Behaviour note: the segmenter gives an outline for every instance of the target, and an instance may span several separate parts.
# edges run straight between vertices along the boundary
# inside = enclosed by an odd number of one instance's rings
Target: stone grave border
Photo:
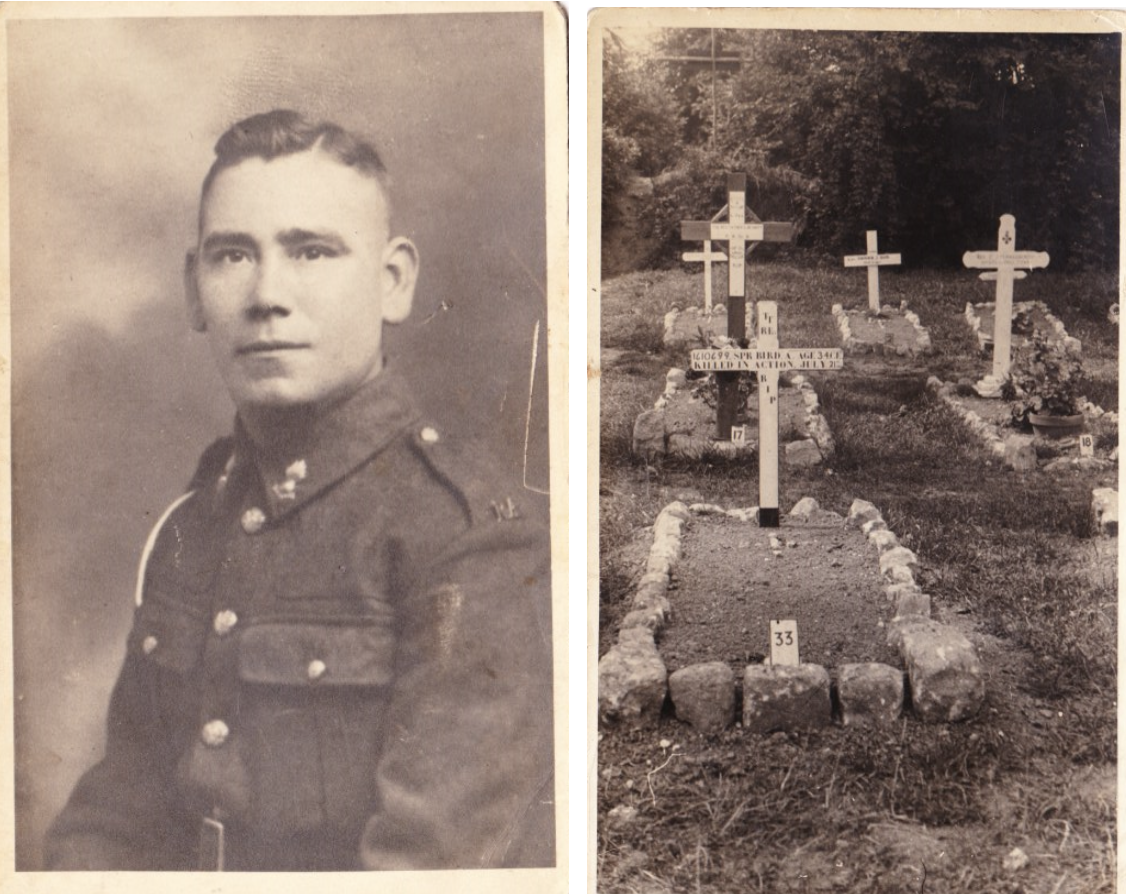
[[[1014,432],[1003,438],[997,427],[988,422],[958,399],[954,385],[930,375],[927,381],[927,388],[960,418],[1000,464],[1007,468],[1019,471],[1029,471],[1039,467],[1032,443],[1035,436]],[[1095,488],[1092,492],[1092,513],[1097,530],[1104,535],[1115,536],[1117,532],[1117,491],[1112,488]],[[1042,470],[1050,473],[1076,470],[1109,468],[1106,463],[1117,463],[1117,449],[1110,460],[1069,456],[1061,456],[1045,464]],[[1083,412],[1093,418],[1106,417],[1117,424],[1118,413],[1107,411],[1088,401],[1083,407]]]
[[[662,343],[668,347],[680,347],[692,340],[690,339],[684,340],[675,338],[675,324],[682,315],[689,315],[710,321],[718,316],[722,322],[721,332],[716,331],[715,335],[720,336],[726,331],[726,306],[721,303],[713,305],[710,313],[704,308],[693,305],[683,309],[675,305],[663,318],[663,326]]]
[[[671,692],[678,717],[704,733],[719,733],[741,715],[744,730],[756,732],[833,724],[830,675],[824,667],[811,664],[788,667],[753,664],[745,667],[742,706],[737,705],[734,673],[721,661],[685,666],[670,676],[655,643],[673,612],[668,593],[674,568],[681,556],[684,525],[695,515],[723,515],[742,522],[754,522],[759,508],[725,509],[717,505],[675,501],[662,508],[653,526],[653,539],[643,575],[632,597],[631,610],[620,623],[617,642],[599,661],[598,721],[601,726],[623,725],[633,729],[657,726],[666,697]],[[877,549],[880,574],[888,600],[896,603],[896,614],[888,625],[888,643],[899,650],[906,671],[876,663],[839,665],[836,688],[842,726],[894,723],[909,706],[916,717],[927,722],[956,722],[976,715],[985,698],[984,671],[972,643],[957,629],[931,620],[931,598],[916,584],[913,569],[918,560],[913,552],[900,544],[873,503],[855,499],[843,524],[858,528]],[[801,499],[788,514],[803,518],[821,511],[815,499]]]
[[[1038,299],[1013,303],[1013,316],[1018,313],[1038,309],[1044,316],[1052,330],[1049,334],[1062,344],[1065,350],[1078,355],[1081,351],[1081,341],[1069,335],[1062,321],[1049,311],[1046,304]],[[980,350],[986,351],[993,338],[993,332],[986,332],[982,329],[979,311],[989,308],[995,310],[995,301],[975,303],[967,302],[964,311],[965,319],[977,338]]]
[[[893,313],[902,313],[903,317],[911,324],[915,331],[915,345],[910,348],[902,347],[895,349],[885,345],[857,341],[853,336],[848,312],[844,309],[842,304],[833,304],[831,310],[840,333],[842,346],[845,350],[855,353],[868,353],[897,356],[915,356],[929,353],[934,349],[928,329],[922,326],[919,316],[914,312],[901,305],[900,308],[885,308]],[[853,313],[866,313],[867,309],[862,309]]]
[[[803,441],[790,442],[786,447],[796,444],[807,445],[812,441],[820,455],[819,463],[835,453],[835,442],[829,425],[821,410],[819,398],[813,386],[804,375],[798,373],[788,376],[788,387],[797,389],[805,406],[804,428],[808,437]],[[675,449],[668,442],[667,431],[665,441],[667,454],[683,456],[695,456],[710,453],[731,457],[753,453],[756,445],[752,441],[742,444],[713,440],[699,450],[681,448]],[[679,392],[690,390],[691,386],[685,370],[673,367],[667,372],[665,390],[655,402],[652,410],[641,413],[635,423],[635,431],[640,420],[652,413],[663,414],[673,396]],[[635,439],[634,452],[638,452]],[[787,448],[786,456],[792,452]]]

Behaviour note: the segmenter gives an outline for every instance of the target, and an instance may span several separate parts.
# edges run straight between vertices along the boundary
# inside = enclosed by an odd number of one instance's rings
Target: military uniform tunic
[[[242,428],[207,451],[186,495],[158,526],[139,579],[139,603],[109,710],[105,756],[80,782],[47,836],[48,868],[288,870],[407,869],[554,865],[549,547],[541,507],[521,505],[547,498],[490,484],[488,466],[417,417],[396,374],[386,370],[343,404],[265,444],[256,444]]]

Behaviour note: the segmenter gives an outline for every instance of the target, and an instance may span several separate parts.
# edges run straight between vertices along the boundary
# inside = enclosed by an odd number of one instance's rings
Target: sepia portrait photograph
[[[4,784],[0,886],[11,891],[140,884],[142,876],[78,877],[56,873],[242,873],[203,882],[209,891],[249,890],[256,873],[331,873],[340,890],[367,889],[365,871],[390,872],[394,890],[562,891],[566,889],[566,657],[566,19],[554,3],[218,4],[5,4],[4,41],[11,492],[11,614],[4,619],[6,736],[15,749]]]
[[[769,892],[1112,894],[1117,889],[1118,555],[1122,59],[1122,11],[633,9],[596,10],[588,27],[588,289],[591,548],[587,557],[599,640],[590,661],[596,814],[589,859],[599,894]]]

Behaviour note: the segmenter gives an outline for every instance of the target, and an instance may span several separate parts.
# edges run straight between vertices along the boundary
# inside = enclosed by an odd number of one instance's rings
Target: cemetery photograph
[[[875,894],[1109,894],[1116,890],[1119,319],[1121,18],[1093,13],[701,10],[597,10],[589,21],[590,380],[597,477],[597,657],[593,868],[600,894],[871,892]]]

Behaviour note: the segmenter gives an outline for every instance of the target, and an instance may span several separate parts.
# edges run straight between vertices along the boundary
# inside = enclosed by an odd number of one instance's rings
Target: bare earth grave
[[[883,593],[876,550],[857,528],[847,528],[841,515],[827,513],[811,520],[785,517],[779,529],[767,529],[723,515],[694,516],[686,527],[681,558],[670,594],[675,619],[666,629],[659,647],[671,672],[698,662],[722,660],[739,673],[748,662],[762,662],[769,653],[769,621],[793,617],[800,635],[800,660],[833,668],[845,663],[878,662],[900,666],[899,656],[886,642],[886,625],[896,609]]]

